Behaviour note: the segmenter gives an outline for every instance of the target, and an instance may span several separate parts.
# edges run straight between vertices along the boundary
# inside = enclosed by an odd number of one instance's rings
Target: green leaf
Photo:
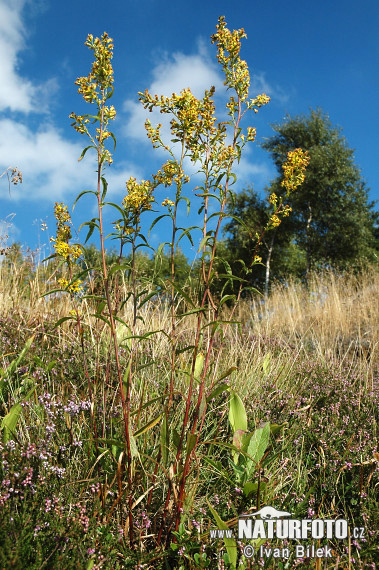
[[[230,399],[229,406],[229,421],[232,427],[233,433],[238,429],[242,430],[247,431],[247,415],[243,403],[241,399],[237,393],[233,391]]]
[[[112,266],[108,273],[109,277],[113,274],[119,271],[130,271],[131,268],[131,264],[127,263],[125,264],[117,264]]]
[[[76,204],[83,195],[88,194],[92,194],[96,196],[97,195],[95,191],[94,191],[86,190],[88,191],[83,191],[79,193],[79,194],[75,200],[72,208],[73,210],[74,211]]]
[[[108,186],[108,182],[106,180],[104,176],[101,176],[101,179],[103,190],[101,197],[101,201],[102,203],[107,193]]]
[[[168,214],[163,214],[154,219],[151,225],[149,230],[148,235],[150,235],[150,233],[154,226],[162,219],[166,217],[172,217]]]
[[[200,379],[203,370],[204,364],[204,357],[203,353],[198,353],[200,354],[197,354],[195,362],[194,374],[195,378]]]
[[[172,434],[172,438],[174,446],[178,449],[180,442],[180,436],[176,429],[174,428],[173,427]]]
[[[110,131],[108,131],[114,143],[113,152],[115,151],[116,147],[116,139],[114,133]],[[113,95],[109,94],[107,97],[107,99],[111,97]]]
[[[249,444],[246,450],[251,459],[247,460],[248,466],[248,471],[254,468],[255,469],[262,459],[269,444],[270,436],[270,424],[268,421],[263,428],[259,428],[254,431],[250,439]]]
[[[190,298],[181,288],[176,282],[169,279],[168,278],[168,283],[170,283],[173,287],[187,302],[191,307],[196,308],[194,304]]]
[[[92,145],[90,145],[83,149],[83,150],[78,160],[79,161],[81,161],[84,157],[88,150],[91,148],[95,149],[97,152],[97,150],[96,146]]]
[[[285,422],[282,424],[270,424],[270,430],[272,435],[277,435],[283,428],[286,424]]]
[[[139,456],[138,448],[134,437],[131,432],[130,430],[129,432],[129,437],[131,452],[132,458],[138,458]]]
[[[229,376],[236,370],[238,370],[238,367],[236,366],[232,366],[217,379],[216,383],[217,383]]]
[[[228,294],[223,296],[219,303],[219,307],[221,307],[226,301],[231,300],[233,300],[237,297],[233,294]]]
[[[18,404],[13,405],[8,414],[3,417],[0,428],[4,430],[3,435],[3,442],[6,443],[9,439],[10,435],[14,433],[18,420],[22,411],[22,407],[20,403],[16,403]]]
[[[160,415],[150,421],[142,427],[135,432],[134,435],[135,438],[141,435],[147,431],[153,428],[160,420],[162,416],[162,414],[160,414]]]
[[[177,242],[178,245],[179,243],[184,236],[186,236],[190,242],[192,246],[194,245],[190,231],[194,228],[187,228],[189,229],[185,229],[180,236]]]
[[[259,491],[265,491],[267,486],[266,482],[262,481],[260,483],[254,482],[248,482],[244,484],[243,488],[243,492],[246,497],[247,497],[252,494],[257,494],[259,489]]]
[[[188,433],[187,436],[186,453],[187,457],[188,457],[194,448],[196,444],[197,440],[197,435],[195,434]]]
[[[207,402],[208,403],[222,393],[229,390],[230,389],[228,385],[226,384],[220,384],[210,393],[206,400]]]
[[[82,227],[87,226],[89,227],[89,231],[88,232],[84,243],[86,243],[93,233],[95,229],[96,228],[100,230],[99,224],[97,223],[98,219],[99,218],[93,218],[93,219],[80,225],[79,230],[80,231]]]
[[[26,341],[24,348],[21,351],[19,355],[15,358],[5,370],[3,374],[2,373],[2,378],[6,377],[10,377],[18,367],[27,352],[29,351],[35,337],[35,334]]]
[[[209,235],[207,235],[202,238],[200,243],[199,246],[197,253],[201,253],[200,252],[206,245],[208,245],[208,241],[214,239],[213,236]]]
[[[228,538],[224,537],[223,539],[226,548],[230,563],[232,567],[236,568],[237,560],[237,546],[236,542],[234,538]],[[206,500],[209,508],[216,522],[218,529],[229,530],[228,525],[223,521],[215,510],[209,502],[207,498]]]
[[[187,216],[189,215],[190,209],[190,201],[188,197],[182,196],[178,199],[178,203],[182,200],[186,201],[187,205]]]
[[[262,365],[263,371],[265,375],[268,373],[271,361],[271,354],[269,351],[265,356]]]
[[[22,411],[22,407],[20,402],[13,405],[8,413],[3,418],[0,427],[1,430],[4,430],[3,437],[3,442],[6,443],[9,439],[10,435],[14,433],[20,416]],[[35,385],[27,394],[23,400],[24,401],[28,400],[31,396],[35,390]]]

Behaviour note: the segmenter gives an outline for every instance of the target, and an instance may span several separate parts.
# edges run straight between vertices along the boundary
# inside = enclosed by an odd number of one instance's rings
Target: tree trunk
[[[306,273],[306,277],[308,276],[311,266],[311,256],[310,235],[310,228],[312,220],[312,209],[310,204],[308,202],[308,216],[306,228],[306,254],[307,258]]]
[[[271,237],[270,244],[267,246],[268,252],[266,260],[266,264],[265,283],[265,299],[267,299],[268,295],[270,276],[270,266],[273,249],[275,237],[275,233],[273,232]]]

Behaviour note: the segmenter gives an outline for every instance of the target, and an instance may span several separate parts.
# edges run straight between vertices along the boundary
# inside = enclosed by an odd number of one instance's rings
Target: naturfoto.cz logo
[[[300,520],[287,518],[293,516],[288,512],[278,510],[270,506],[265,507],[251,515],[243,515],[238,521],[238,540],[267,540],[271,539],[294,540],[305,540],[334,539],[343,540],[348,538],[349,534],[348,522],[344,519],[306,519]],[[314,544],[302,545],[297,544],[294,550],[295,558],[332,558],[331,548],[327,546],[317,548]],[[268,548],[261,545],[255,552],[252,545],[248,544],[244,548],[244,554],[248,559],[256,554],[261,557],[289,558],[292,551],[289,547],[283,548]],[[210,533],[210,539],[233,538],[235,533],[231,530],[212,529]],[[354,538],[364,538],[364,528],[353,528],[352,534]]]

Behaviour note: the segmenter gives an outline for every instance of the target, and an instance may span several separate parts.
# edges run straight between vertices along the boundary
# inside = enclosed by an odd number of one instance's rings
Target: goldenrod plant
[[[189,493],[189,479],[193,460],[197,456],[209,402],[220,389],[220,381],[235,370],[234,366],[221,369],[220,356],[222,341],[216,349],[216,344],[232,321],[221,318],[221,310],[226,301],[234,300],[234,312],[245,286],[242,279],[237,296],[221,295],[221,299],[214,299],[211,294],[216,248],[232,187],[236,181],[235,167],[240,160],[244,147],[255,141],[256,131],[253,126],[243,127],[242,120],[268,103],[270,99],[265,93],[249,98],[250,77],[247,63],[240,58],[241,40],[247,37],[243,29],[230,31],[221,16],[211,42],[217,45],[217,57],[225,77],[225,86],[231,94],[226,105],[228,121],[217,120],[212,86],[200,100],[187,88],[169,97],[146,92],[138,94],[142,105],[150,111],[156,109],[170,117],[170,140],[163,140],[160,123],[154,127],[148,119],[145,124],[147,134],[154,148],[162,148],[168,155],[168,159],[150,181],[131,178],[126,182],[127,193],[120,205],[106,202],[108,185],[104,173],[114,160],[108,142],[115,146],[116,140],[109,128],[116,115],[116,109],[107,103],[113,94],[113,41],[106,32],[99,39],[89,35],[85,44],[93,52],[94,60],[89,76],[77,78],[78,93],[96,109],[94,113],[82,115],[70,114],[75,130],[89,139],[90,145],[84,148],[81,160],[90,149],[95,151],[97,162],[97,190],[82,192],[77,199],[88,193],[97,197],[98,216],[82,225],[89,227],[87,240],[96,228],[100,235],[104,300],[97,298],[99,305],[95,315],[110,327],[123,419],[124,442],[119,444],[117,476],[120,485],[116,505],[125,497],[128,529],[131,548],[135,547],[134,505],[141,476],[153,486],[148,492],[148,505],[154,500],[155,484],[160,470],[167,474],[163,509],[157,512],[157,546],[170,543],[182,520],[191,510],[193,493]],[[147,330],[142,334],[136,335],[137,312],[155,292],[138,291],[134,263],[137,248],[143,244],[150,247],[147,239],[141,233],[141,217],[155,203],[154,191],[159,186],[175,189],[171,197],[161,203],[167,212],[155,218],[152,227],[166,217],[171,220],[171,234],[168,243],[171,261],[170,278],[160,285],[160,292],[166,290],[170,298],[171,330],[169,335],[170,353],[170,369],[161,402],[163,411],[158,417],[148,418],[145,431],[160,425],[160,434],[152,462],[140,474],[141,450],[135,441],[142,429],[133,432],[132,416],[148,404],[141,402],[135,410],[132,403],[141,364],[138,359],[142,344],[158,331]],[[111,236],[120,242],[120,264],[112,269],[112,273],[127,275],[133,307],[132,318],[127,322],[121,317],[117,286],[113,298],[109,284],[110,273],[107,269],[103,209],[107,205],[120,214]],[[199,302],[194,301],[175,281],[175,253],[181,240],[186,237],[193,244],[198,235],[201,264],[199,279]],[[203,180],[195,189],[196,197],[201,201],[202,225],[190,228],[179,228],[177,222],[179,209],[184,205],[189,212],[191,201],[184,193],[184,188],[190,184],[190,177],[185,171],[186,158],[196,167]],[[57,205],[55,213],[58,223],[57,239],[54,243],[56,254],[62,256],[71,268],[81,253],[78,245],[70,245],[69,215],[65,206]],[[285,164],[283,185],[288,195],[302,183],[309,158],[300,148],[289,153]],[[273,194],[270,199],[272,214],[264,232],[279,225],[282,217],[291,213],[284,199]],[[195,334],[186,347],[180,345],[177,329],[186,317],[196,319]],[[122,341],[128,350],[126,361],[121,362],[116,323],[121,323],[129,333]],[[256,247],[246,271],[251,271],[261,260],[258,252],[263,235],[256,235]],[[80,282],[70,274],[70,284],[62,277],[61,284],[72,294],[79,292]],[[132,247],[131,264],[121,264],[123,248],[127,243]],[[178,409],[172,405],[178,391],[183,391],[183,378],[185,382],[182,406]],[[177,313],[178,298],[188,306],[186,312]],[[226,265],[225,276],[229,282],[235,279]],[[123,477],[124,463],[126,468],[126,482]],[[189,363],[183,368],[185,357]],[[150,465],[154,471],[149,475]]]

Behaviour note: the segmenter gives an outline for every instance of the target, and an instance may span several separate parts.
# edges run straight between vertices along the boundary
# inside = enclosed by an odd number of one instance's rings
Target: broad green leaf
[[[247,431],[247,417],[245,409],[242,400],[236,392],[232,392],[229,404],[229,421],[231,425],[233,433],[237,430],[242,430]]]
[[[269,444],[270,434],[270,424],[268,421],[263,428],[259,428],[254,431],[251,437],[249,444],[247,448],[247,454],[252,458],[248,460],[248,471],[250,472],[251,469],[256,467],[260,462],[264,455],[267,448]]]
[[[180,436],[176,429],[174,428],[172,431],[172,438],[174,446],[178,449],[180,442]]]
[[[16,403],[18,404],[13,405],[8,414],[3,417],[0,428],[4,430],[3,435],[3,442],[6,443],[9,439],[10,435],[14,433],[19,418],[22,411],[22,407],[20,403]]]
[[[195,378],[200,379],[203,370],[204,364],[204,357],[203,353],[198,353],[200,354],[197,354],[195,363],[194,374]]]
[[[265,491],[267,486],[267,482],[261,481],[260,485],[256,482],[247,482],[243,487],[243,492],[246,497],[247,497],[252,494],[257,494],[259,489],[259,491]]]
[[[0,427],[1,430],[4,429],[3,438],[4,443],[8,442],[9,436],[14,432],[19,418],[22,410],[21,402],[17,402],[19,403],[13,405],[8,414],[3,417]],[[22,401],[28,400],[35,391],[35,386],[32,387]]]
[[[131,451],[132,458],[138,458],[139,456],[138,448],[134,437],[131,433],[131,431],[129,431],[129,435]]]
[[[187,456],[191,453],[194,448],[196,444],[197,439],[197,435],[195,434],[188,433],[187,436],[186,454]]]
[[[283,429],[286,424],[287,423],[282,423],[284,424],[270,424],[270,430],[272,434],[272,435],[276,435]]]

